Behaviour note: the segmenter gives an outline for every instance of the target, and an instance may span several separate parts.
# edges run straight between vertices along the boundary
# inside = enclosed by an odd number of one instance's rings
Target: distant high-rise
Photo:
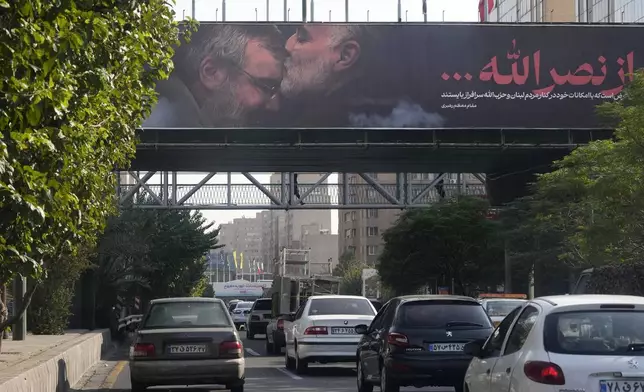
[[[489,1],[489,9],[488,22],[514,23],[545,23],[568,22],[593,23],[644,23],[644,0],[497,0],[493,1],[480,0],[480,9],[484,1]]]

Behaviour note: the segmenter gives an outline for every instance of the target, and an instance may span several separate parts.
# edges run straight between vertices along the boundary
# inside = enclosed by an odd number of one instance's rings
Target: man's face
[[[253,113],[264,110],[279,110],[279,99],[277,95],[283,76],[284,67],[282,62],[277,59],[270,51],[263,46],[261,41],[251,40],[246,47],[244,63],[243,68],[231,66],[228,72],[228,78],[211,97],[210,102],[204,108],[216,126],[242,126],[246,124],[249,118]]]
[[[281,86],[282,94],[287,97],[293,97],[302,93],[313,92],[320,92],[325,90],[333,76],[335,63],[340,59],[339,49],[332,43],[332,27],[320,25],[318,26],[300,26],[297,30],[287,41],[286,48],[290,55],[285,62],[286,74]]]

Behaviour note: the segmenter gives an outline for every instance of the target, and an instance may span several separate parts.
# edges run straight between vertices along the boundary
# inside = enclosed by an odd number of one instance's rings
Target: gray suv
[[[247,338],[252,340],[256,334],[264,334],[269,321],[270,321],[272,314],[272,298],[262,298],[255,301],[251,309],[247,319]]]

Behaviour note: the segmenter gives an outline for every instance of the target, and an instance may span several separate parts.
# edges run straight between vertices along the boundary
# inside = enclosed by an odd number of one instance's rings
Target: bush
[[[638,263],[636,264],[622,264],[608,265],[595,268],[589,279],[586,292],[590,294],[602,294],[631,295],[644,296],[644,263]]]

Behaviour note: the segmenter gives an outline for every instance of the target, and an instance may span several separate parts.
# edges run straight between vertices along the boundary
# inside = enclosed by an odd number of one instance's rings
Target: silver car
[[[232,392],[243,392],[245,375],[245,363],[242,343],[224,303],[218,298],[170,298],[153,300],[130,349],[130,357],[129,362],[132,392],[142,391],[151,386],[168,385],[223,385]]]

